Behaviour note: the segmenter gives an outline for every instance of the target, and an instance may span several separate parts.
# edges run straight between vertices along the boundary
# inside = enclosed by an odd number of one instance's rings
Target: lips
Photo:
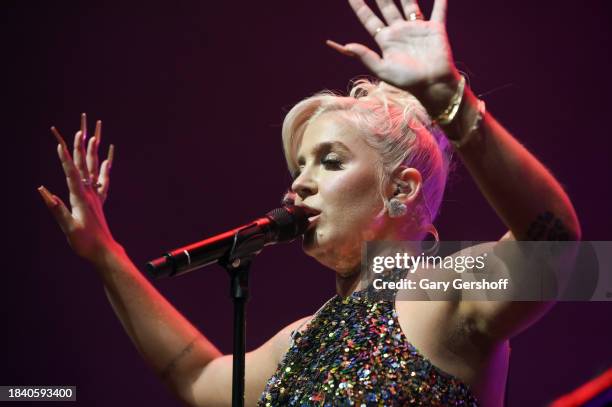
[[[310,207],[305,205],[298,205],[302,208],[303,208],[307,215],[310,224],[309,227],[320,217],[321,211]]]

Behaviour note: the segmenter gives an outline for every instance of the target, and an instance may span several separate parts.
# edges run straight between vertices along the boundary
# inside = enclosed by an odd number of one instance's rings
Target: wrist
[[[472,136],[475,131],[480,127],[485,113],[484,102],[480,101],[468,87],[466,87],[458,110],[455,116],[451,122],[440,126],[447,138],[457,147],[464,145]]]
[[[114,266],[123,259],[127,257],[127,255],[123,247],[117,242],[114,241],[96,251],[96,256],[92,260],[92,262],[98,271],[102,272],[109,269],[115,268]]]
[[[425,108],[432,119],[439,117],[451,104],[458,91],[462,77],[455,68],[446,75],[433,82],[427,84],[415,91],[413,93]]]

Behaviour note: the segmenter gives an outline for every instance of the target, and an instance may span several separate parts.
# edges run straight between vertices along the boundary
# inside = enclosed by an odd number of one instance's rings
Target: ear
[[[422,178],[420,172],[416,169],[402,166],[397,169],[397,173],[393,179],[393,190],[392,195],[403,203],[409,205],[418,197],[422,184]],[[400,193],[395,194],[398,185],[400,188]]]

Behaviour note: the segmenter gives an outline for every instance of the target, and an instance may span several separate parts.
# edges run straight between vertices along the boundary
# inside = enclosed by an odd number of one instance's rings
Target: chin
[[[302,247],[305,253],[309,256],[314,258],[320,263],[327,267],[332,269],[341,274],[352,274],[356,268],[360,267],[361,257],[361,242],[348,242],[348,239],[330,239],[322,233],[317,233],[316,229],[307,232],[304,236]]]

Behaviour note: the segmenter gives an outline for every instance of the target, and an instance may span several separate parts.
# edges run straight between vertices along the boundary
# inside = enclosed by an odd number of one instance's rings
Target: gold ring
[[[409,21],[424,20],[423,14],[419,12],[413,12],[409,14],[408,19]]]
[[[375,36],[379,34],[383,29],[385,27],[379,27],[377,28],[376,29],[374,35]]]

